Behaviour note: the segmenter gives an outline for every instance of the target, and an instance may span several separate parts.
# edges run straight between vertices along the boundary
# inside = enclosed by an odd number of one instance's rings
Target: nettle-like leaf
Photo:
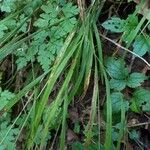
[[[123,90],[126,86],[126,81],[124,80],[111,79],[110,82],[110,87],[111,89],[115,89],[115,90],[119,91]]]
[[[127,86],[132,87],[130,88],[135,88],[142,85],[140,84],[145,81],[144,80],[148,79],[147,78],[144,74],[140,73],[139,73],[133,72],[135,73],[130,74],[129,78],[127,80]]]
[[[150,111],[150,91],[143,89],[138,89],[138,90],[134,92],[133,97],[131,100],[131,105],[130,107],[132,111],[137,112],[141,112],[141,110],[144,111]]]
[[[121,59],[116,60],[115,58],[111,57],[107,59],[106,64],[107,71],[111,78],[109,84],[110,82],[110,88],[115,90],[120,91],[122,90],[127,86],[131,88],[135,88],[139,86],[141,86],[141,85],[147,78],[144,74],[135,72],[130,74],[129,73],[128,69],[125,66],[125,61]]]
[[[0,90],[0,111],[3,107],[4,109],[4,106],[16,95],[12,93],[7,90],[2,91],[1,87]]]
[[[129,69],[125,68],[125,63],[123,59],[116,59],[112,57],[109,57],[106,62],[106,65],[107,71],[112,78],[117,79],[121,79],[119,80],[125,79],[128,75],[128,70]]]
[[[115,92],[111,94],[111,99],[112,103],[113,113],[117,113],[120,112],[121,108],[122,107],[120,106],[125,107],[126,112],[127,111],[129,107],[129,102],[128,101],[124,101],[123,94],[119,92]]]
[[[0,139],[3,140],[2,144],[0,146],[0,150],[8,149],[15,150],[16,150],[16,145],[15,141],[17,134],[18,136],[19,130],[18,128],[11,128],[11,124],[10,126],[9,124],[6,120],[5,122],[1,122],[0,127]],[[8,130],[9,132],[7,135]],[[4,136],[5,138],[3,141]]]
[[[140,56],[143,56],[146,52],[150,51],[150,46],[147,41],[146,37],[144,35],[141,35],[137,36],[137,37],[134,42],[133,45],[133,52],[134,52]]]

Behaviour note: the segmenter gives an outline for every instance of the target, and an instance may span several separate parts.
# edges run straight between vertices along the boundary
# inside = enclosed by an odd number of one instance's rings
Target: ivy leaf
[[[120,79],[120,80],[124,79],[128,76],[129,72],[128,74],[128,70],[129,69],[125,68],[125,64],[124,60],[120,59],[116,60],[115,58],[111,57],[109,57],[106,62],[106,67],[109,74],[112,78],[116,79]]]
[[[111,79],[110,82],[110,88],[115,90],[119,91],[123,90],[126,86],[126,81],[124,80]]]
[[[127,85],[132,88],[135,88],[141,85],[142,81],[143,83],[145,79],[146,81],[147,78],[144,74],[140,73],[139,73],[133,72],[135,73],[130,74],[129,78],[127,80]]]
[[[133,44],[133,52],[134,52],[140,56],[142,56],[147,52],[149,51],[150,47],[147,42],[146,37],[142,35],[141,35],[136,38],[134,43]]]
[[[106,29],[112,31],[110,32],[120,33],[124,31],[125,25],[126,24],[125,20],[123,20],[117,17],[112,17],[111,19],[106,21],[103,23],[102,22],[102,26]]]
[[[116,113],[120,112],[121,108],[121,107],[125,107],[125,108],[127,111],[129,107],[129,103],[126,101],[124,101],[123,96],[123,94],[119,92],[115,92],[111,94],[112,106],[114,114],[115,113]],[[122,106],[122,102],[123,100],[123,105],[125,106]]]

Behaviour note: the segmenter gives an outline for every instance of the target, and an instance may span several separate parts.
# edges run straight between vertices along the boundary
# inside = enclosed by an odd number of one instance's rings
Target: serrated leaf
[[[123,104],[126,110],[128,110],[129,106],[129,103],[128,102],[123,100],[123,94],[119,92],[115,92],[111,94],[112,106],[114,114],[115,113],[121,112],[120,111],[122,106],[120,105],[122,105],[122,101],[124,101]]]
[[[140,84],[145,81],[143,80],[146,80],[147,79],[145,75],[141,73],[137,73],[133,72],[135,73],[130,74],[129,78],[127,80],[127,85],[132,88],[135,88],[142,85]]]
[[[19,57],[16,61],[17,66],[17,70],[19,70],[26,66],[28,61],[26,58],[27,57]]]
[[[53,54],[52,55],[51,51],[49,51],[45,48],[47,48],[46,45],[43,44],[43,46],[42,44],[38,53],[38,58],[37,56],[38,61],[41,65],[44,71],[48,71],[52,62],[53,60],[54,62],[54,58],[55,58]]]
[[[121,79],[119,80],[125,79],[128,75],[128,70],[125,66],[125,64],[124,60],[120,59],[116,60],[115,58],[111,57],[109,57],[106,62],[106,67],[109,74],[112,78],[117,79]]]
[[[146,110],[149,105],[149,104],[146,103],[150,103],[150,91],[143,89],[138,89],[138,90],[134,92],[133,97],[131,103],[132,101],[131,107],[130,107],[132,111],[134,111],[140,112],[140,108],[143,109],[144,112],[143,105],[144,106],[145,105],[144,109],[145,108]],[[137,111],[135,111],[134,107],[135,108],[139,108],[135,110]]]
[[[102,26],[106,29],[112,31],[110,32],[120,33],[124,31],[125,23],[126,23],[125,20],[123,20],[117,17],[112,17],[111,19],[106,21],[103,23],[102,22]]]
[[[137,105],[136,101],[132,100],[132,102],[130,106],[130,108],[133,112],[140,113],[141,111],[139,105]]]
[[[134,52],[140,56],[142,56],[147,52],[149,51],[150,47],[147,42],[146,38],[145,40],[146,37],[142,35],[141,35],[136,38],[134,43],[133,44],[133,52]]]
[[[146,103],[147,104],[142,105],[142,110],[148,112],[150,112],[150,101]]]
[[[7,90],[2,91],[1,87],[0,90],[0,111],[12,98],[16,95],[12,93]]]
[[[137,90],[134,94],[134,99],[135,97],[137,101],[138,99],[138,103],[141,104],[145,102],[149,102],[150,100],[150,91],[144,89],[141,89]]]
[[[11,128],[11,124],[10,126],[9,124],[6,120],[4,123],[3,121],[0,125],[0,137],[1,141],[5,136],[5,138],[3,142],[0,146],[1,149],[10,149],[15,150],[16,148],[15,138],[19,132],[19,129],[15,128]],[[10,130],[8,134],[7,135],[6,137],[6,133],[9,131],[7,130]]]
[[[0,24],[0,38],[4,38],[3,37],[5,33],[5,29],[6,31],[8,29],[6,25],[2,24]]]
[[[10,13],[10,12],[15,10],[16,7],[15,2],[17,0],[3,0],[0,5],[0,8],[2,12],[5,12]]]
[[[138,140],[139,139],[139,135],[137,131],[136,130],[132,130],[129,134],[130,139],[134,140]]]
[[[126,83],[125,80],[123,80],[111,79],[110,82],[110,88],[116,90],[120,91],[124,89],[126,87]]]
[[[34,26],[36,26],[40,28],[47,27],[48,25],[48,21],[50,20],[44,20],[46,19],[39,18],[34,24]]]
[[[74,16],[78,14],[79,12],[79,8],[78,10],[77,6],[73,6],[72,3],[67,3],[63,8],[62,10],[65,16],[65,17],[69,18]]]

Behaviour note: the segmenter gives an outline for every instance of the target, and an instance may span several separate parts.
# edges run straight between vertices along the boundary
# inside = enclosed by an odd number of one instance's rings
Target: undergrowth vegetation
[[[149,61],[150,51],[150,11],[148,6],[149,2],[144,0],[138,1],[119,1],[93,0],[89,1],[75,0],[27,0],[23,1],[19,0],[2,0],[0,3],[0,94],[0,150],[6,150],[25,149],[29,150],[36,149],[58,149],[62,150],[66,149],[79,150],[110,150],[133,149],[150,149],[149,138],[142,137],[143,131],[150,132],[149,128],[150,120],[150,84],[149,75],[150,65]],[[124,5],[131,6],[132,13],[126,12],[126,17],[119,14]],[[107,5],[111,6],[108,10]]]

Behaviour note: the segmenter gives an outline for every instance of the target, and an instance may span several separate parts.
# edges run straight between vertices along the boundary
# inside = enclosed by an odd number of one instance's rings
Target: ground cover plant
[[[149,1],[143,0],[140,1],[136,0],[91,0],[87,1],[81,0],[27,0],[23,1],[19,0],[2,0],[0,3],[0,86],[0,150],[33,149],[41,150],[48,149],[97,150],[150,149],[150,79],[150,16]]]

